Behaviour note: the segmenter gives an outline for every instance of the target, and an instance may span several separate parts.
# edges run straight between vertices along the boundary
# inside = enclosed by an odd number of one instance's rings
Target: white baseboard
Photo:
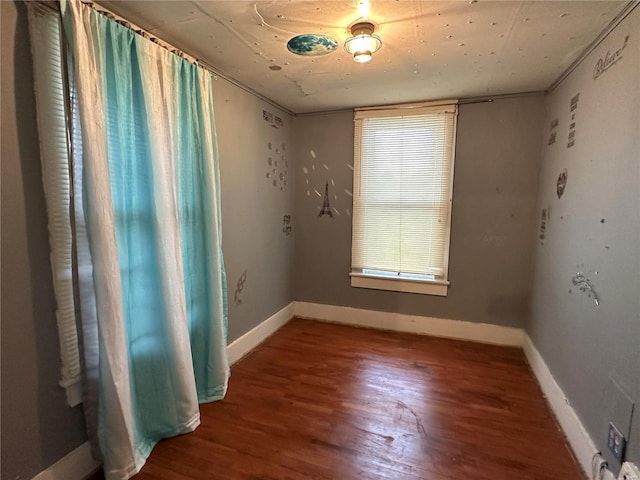
[[[295,316],[357,326],[422,334],[501,345],[522,347],[531,367],[552,410],[566,436],[576,458],[585,473],[590,471],[592,455],[597,451],[595,445],[562,390],[553,377],[546,363],[523,329],[486,324],[401,314],[302,302],[295,302],[294,309]]]
[[[235,363],[293,318],[294,314],[294,301],[252,329],[228,345],[227,350],[228,350],[229,364],[231,365]]]
[[[85,442],[53,465],[35,476],[32,480],[82,480],[87,478],[99,468],[100,464],[93,459],[89,442]],[[292,318],[294,309],[291,303],[230,344],[228,347],[229,363],[233,364],[274,333]]]
[[[91,455],[91,448],[89,442],[85,442],[47,469],[39,473],[33,480],[82,480],[87,478],[97,470],[100,465]]]
[[[294,311],[295,315],[300,317],[379,329],[413,333],[509,346],[521,346],[524,334],[522,329],[495,325],[396,313],[376,311],[347,307],[300,302],[295,302]]]
[[[577,460],[585,472],[590,472],[592,455],[597,451],[595,445],[538,351],[526,333],[521,329],[488,324],[479,324],[470,322],[368,310],[303,302],[292,302],[248,332],[228,345],[229,364],[234,364],[288,322],[294,316],[357,326],[421,334],[501,345],[522,347],[533,372],[546,396],[552,410],[565,434]],[[38,475],[32,480],[81,480],[87,477],[97,469],[99,465],[91,456],[89,443],[87,442]]]
[[[562,429],[566,436],[576,458],[584,472],[590,472],[593,455],[597,452],[597,448],[559,385],[556,381],[543,358],[535,347],[529,336],[525,334],[522,346],[531,368],[539,383],[544,394]]]

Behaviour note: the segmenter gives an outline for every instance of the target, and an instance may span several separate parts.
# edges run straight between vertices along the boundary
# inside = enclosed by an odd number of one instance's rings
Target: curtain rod
[[[394,109],[414,109],[426,107],[443,106],[457,105],[460,101],[457,99],[444,99],[440,100],[430,101],[413,102],[398,104],[382,105],[378,106],[364,107],[357,107],[353,110],[357,112],[362,111],[370,111]]]
[[[97,12],[110,18],[126,28],[127,28],[176,55],[198,66],[198,59],[180,49],[161,39],[130,21],[116,14],[110,10],[97,3],[90,0],[82,0],[81,3],[91,8]]]
[[[173,53],[208,72],[215,80],[219,77],[261,100],[293,117],[331,114],[352,111],[361,108],[366,109],[366,107],[355,107],[325,111],[301,113],[295,113],[232,77],[165,41],[153,34],[97,3],[90,0],[82,0],[82,3],[102,14],[107,16],[127,28]],[[492,102],[496,99],[509,98],[542,94],[550,91],[545,92],[527,92],[480,97],[475,97],[459,99],[457,103],[461,105]],[[39,1],[41,3],[51,8],[51,2]],[[368,109],[381,108],[391,108],[388,106],[375,106]],[[633,0],[628,3],[636,4],[637,0]],[[403,108],[411,108],[409,103]],[[402,109],[404,105],[394,105]],[[432,102],[438,104],[443,102]]]
[[[546,93],[543,91],[531,91],[529,92],[525,92],[479,97],[472,97],[459,99],[456,103],[459,105],[467,105],[483,103],[491,103],[497,100],[534,96],[541,96]],[[385,106],[384,105],[369,108],[365,107],[347,108],[314,112],[307,112],[295,114],[296,117],[302,117],[334,114],[352,112],[359,110],[385,109],[394,107],[394,105]],[[446,104],[442,101],[431,102],[432,105]],[[403,104],[406,105],[418,105],[416,104]]]
[[[291,116],[295,116],[295,113],[286,108],[230,76],[216,69],[210,65],[178,48],[139,26],[115,13],[99,4],[90,0],[82,0],[83,4],[108,17],[152,42],[193,64],[209,73],[216,81],[219,77],[272,106],[286,113]]]

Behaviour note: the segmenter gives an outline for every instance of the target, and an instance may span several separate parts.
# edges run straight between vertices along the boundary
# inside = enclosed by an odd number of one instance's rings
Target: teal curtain
[[[87,373],[97,386],[96,406],[97,436],[108,479],[128,478],[140,470],[155,443],[162,438],[191,431],[199,424],[198,403],[221,399],[226,392],[229,370],[226,349],[227,314],[226,284],[221,245],[220,188],[213,108],[212,79],[208,72],[157,45],[88,6],[75,0],[63,3],[64,24],[74,66],[72,94],[77,95],[76,124],[81,133],[81,148],[75,148],[74,163],[75,181],[82,196],[80,217],[86,227],[90,276],[81,290],[83,310],[83,339],[96,345],[85,345]]]

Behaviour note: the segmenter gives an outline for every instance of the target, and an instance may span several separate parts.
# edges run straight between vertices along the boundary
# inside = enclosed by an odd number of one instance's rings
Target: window
[[[354,174],[351,286],[446,296],[448,287],[448,265],[455,134],[457,111],[456,101],[444,103],[415,105],[410,108],[358,109],[355,114]]]

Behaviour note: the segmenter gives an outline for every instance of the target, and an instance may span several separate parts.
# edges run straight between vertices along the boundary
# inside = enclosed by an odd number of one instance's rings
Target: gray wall
[[[640,201],[639,47],[640,12],[636,11],[546,101],[547,115],[541,97],[506,99],[490,103],[461,106],[458,127],[450,267],[451,288],[446,298],[351,288],[349,284],[353,134],[352,113],[292,118],[220,78],[214,83],[215,107],[221,164],[224,251],[229,293],[229,341],[234,340],[295,299],[304,301],[513,326],[524,325],[599,447],[603,449],[607,422],[612,419],[630,434],[629,459],[640,461],[640,414],[629,423],[629,404],[640,401]],[[85,441],[81,408],[67,408],[64,391],[57,386],[59,358],[43,196],[40,174],[27,28],[24,6],[2,1],[2,382],[2,478],[30,478]],[[620,45],[627,32],[633,35],[622,60],[598,79],[591,78],[595,61]],[[570,281],[579,269],[592,280],[602,299],[600,308]],[[570,98],[580,91],[575,146],[567,149]],[[335,218],[317,217],[327,181]],[[556,179],[561,169],[568,168],[568,184],[562,200],[555,195]],[[542,245],[539,238],[541,209],[552,205]],[[559,118],[556,144],[546,146],[552,119]],[[264,109],[283,119],[283,125],[273,126],[262,119]],[[293,235],[282,233],[282,215],[292,214]],[[237,297],[238,281],[246,270],[246,278]],[[529,298],[533,276],[533,301]],[[538,178],[542,148],[542,171]]]
[[[214,106],[220,158],[220,169],[222,189],[223,245],[228,285],[229,313],[229,341],[233,341],[293,301],[293,270],[294,235],[283,233],[283,215],[293,215],[293,187],[294,181],[292,131],[293,118],[219,77],[214,83]],[[266,122],[263,118],[264,109],[282,120],[282,126]],[[240,280],[241,294],[237,297],[242,303],[235,302]],[[246,272],[245,282],[241,280],[242,272]]]
[[[2,479],[30,479],[86,441],[82,407],[68,408],[64,390],[57,385],[59,377],[59,353],[50,267],[46,213],[41,179],[26,9],[22,3],[0,2],[2,9],[2,434]],[[287,167],[293,162],[292,118],[222,79],[214,83],[215,109],[220,156],[223,220],[223,245],[228,282],[229,314],[229,342],[237,338],[294,300],[292,271],[295,236],[283,233],[282,215],[293,213],[293,168]],[[263,108],[284,121],[276,128],[263,120]],[[237,305],[234,297],[238,280],[246,269],[247,276]]]
[[[529,334],[599,449],[606,453],[607,423],[612,420],[630,439],[628,458],[640,463],[640,303],[640,36],[640,9],[636,9],[547,99],[538,207],[538,229],[542,210],[551,207],[551,214],[545,229],[544,240],[537,241],[531,320],[527,327]],[[622,47],[626,35],[630,37],[621,59],[595,80],[594,71],[597,61]],[[600,298],[600,306],[577,286],[572,285],[572,277],[581,271],[592,283]],[[579,92],[578,107],[575,111],[575,146],[567,148],[571,121],[570,101]],[[567,184],[561,199],[557,194],[557,179],[563,169],[567,169]],[[553,119],[558,119],[555,144],[547,145]],[[634,402],[637,410],[630,424],[631,407]]]
[[[1,241],[2,289],[1,362],[1,470],[2,479],[28,479],[50,465],[85,441],[82,407],[68,408],[64,390],[58,386],[60,361],[49,256],[47,225],[39,159],[28,30],[25,5],[2,1],[0,5],[2,29],[1,62],[1,99],[2,109],[1,142]]]
[[[448,298],[350,287],[351,197],[353,170],[353,113],[345,113],[300,117],[296,119],[297,158],[296,207],[296,300],[377,310],[520,327],[528,315],[533,256],[532,236],[534,231],[537,182],[540,158],[540,133],[543,116],[543,99],[540,95],[461,106],[458,122],[450,252],[450,286]],[[329,182],[330,201],[337,211],[332,219],[327,216],[317,218],[325,183]]]

